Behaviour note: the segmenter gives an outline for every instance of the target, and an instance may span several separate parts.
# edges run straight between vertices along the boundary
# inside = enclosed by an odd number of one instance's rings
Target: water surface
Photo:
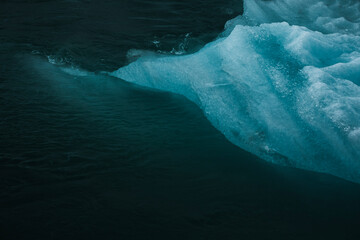
[[[117,69],[127,63],[126,53],[130,49],[146,49],[174,55],[195,52],[221,32],[226,21],[242,13],[242,4],[234,1],[69,1],[2,1],[0,7],[0,239],[271,239],[357,239],[360,210],[360,186],[333,176],[269,164],[232,144],[210,124],[198,107],[181,96],[138,86],[98,73]]]

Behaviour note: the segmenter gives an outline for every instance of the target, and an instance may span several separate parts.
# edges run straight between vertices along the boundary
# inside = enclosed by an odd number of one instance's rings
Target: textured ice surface
[[[245,2],[245,15],[229,22],[222,38],[210,43],[197,53],[183,56],[158,56],[149,54],[114,72],[110,75],[141,85],[181,94],[198,104],[212,124],[217,128],[233,143],[271,162],[332,174],[360,183],[360,70],[359,1],[304,1],[286,0],[268,1],[250,0]]]
[[[310,29],[320,31],[324,33],[349,33],[360,34],[360,1],[356,0],[324,0],[320,1],[314,0],[244,0],[244,14],[227,23],[227,28],[230,29],[237,24],[248,25],[256,25],[264,23],[280,22],[284,21],[294,25],[300,25],[305,26]]]

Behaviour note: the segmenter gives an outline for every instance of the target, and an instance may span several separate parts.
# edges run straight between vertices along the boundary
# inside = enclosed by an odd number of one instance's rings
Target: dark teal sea
[[[242,13],[242,3],[237,0],[160,0],[156,1],[142,0],[3,0],[0,4],[0,240],[45,239],[130,239],[192,239],[240,240],[261,239],[360,239],[360,185],[328,175],[270,164],[233,145],[211,125],[197,106],[180,96],[132,85],[119,79],[97,75],[81,75],[81,68],[91,72],[112,71],[128,63],[126,55],[129,49],[144,49],[170,54],[182,54],[196,51],[220,34],[226,21]],[[66,74],[61,67],[80,72],[77,76]]]

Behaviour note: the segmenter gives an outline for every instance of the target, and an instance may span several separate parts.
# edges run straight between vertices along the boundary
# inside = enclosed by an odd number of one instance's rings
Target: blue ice
[[[110,75],[141,85],[183,95],[198,105],[212,124],[218,129],[232,142],[242,148],[270,162],[334,175],[360,183],[360,5],[358,1],[344,0],[340,1],[280,0],[275,1],[245,0],[245,14],[229,21],[223,34],[216,40],[208,44],[196,53],[182,56],[161,56],[154,54],[145,54],[134,62],[111,73]]]

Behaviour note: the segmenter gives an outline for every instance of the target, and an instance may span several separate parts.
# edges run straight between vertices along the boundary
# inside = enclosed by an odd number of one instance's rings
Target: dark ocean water
[[[221,32],[226,21],[242,13],[242,5],[240,1],[200,0],[121,1],[61,0],[13,1],[0,2],[0,239],[357,239],[360,235],[360,185],[327,175],[269,164],[231,144],[211,125],[197,106],[180,96],[139,87],[114,78],[97,75],[82,75],[80,69],[95,72],[115,70],[127,63],[126,53],[131,49],[144,49],[171,54],[180,54],[194,52],[213,39]],[[75,77],[63,71],[64,66],[80,73]]]

